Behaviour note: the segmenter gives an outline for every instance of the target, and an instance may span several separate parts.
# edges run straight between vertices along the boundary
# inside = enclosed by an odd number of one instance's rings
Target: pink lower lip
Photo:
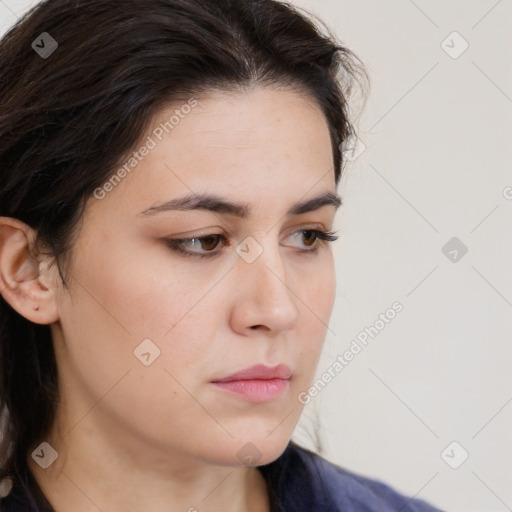
[[[288,387],[289,383],[289,379],[283,379],[275,378],[273,379],[257,379],[237,380],[221,382],[214,382],[215,385],[225,390],[241,395],[246,399],[252,402],[263,402],[273,400],[283,393]]]

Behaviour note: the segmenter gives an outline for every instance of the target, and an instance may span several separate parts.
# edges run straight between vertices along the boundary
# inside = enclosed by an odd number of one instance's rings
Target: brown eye
[[[307,247],[312,246],[316,241],[318,237],[317,232],[313,230],[305,230],[303,231],[302,232],[303,238]]]
[[[201,259],[206,258],[213,258],[222,254],[222,249],[217,249],[219,245],[226,247],[230,246],[228,239],[222,234],[213,234],[205,236],[180,239],[168,239],[164,242],[171,250],[183,256],[194,257]],[[314,254],[318,253],[319,245],[334,241],[338,238],[333,231],[323,231],[315,229],[308,229],[306,230],[300,230],[294,233],[291,238],[300,238],[299,251],[303,253]],[[316,243],[320,240],[320,244]]]
[[[335,232],[329,231],[324,231],[316,229],[304,229],[296,232],[289,238],[299,239],[299,249],[302,245],[301,251],[304,253],[308,253],[315,254],[321,246],[334,241],[338,238],[335,234]]]
[[[220,235],[210,235],[205,237],[197,238],[197,240],[200,240],[202,249],[207,251],[211,251],[215,249],[217,246],[220,240]]]
[[[182,255],[201,258],[213,257],[221,253],[221,251],[215,249],[222,243],[225,245],[229,245],[224,235],[220,234],[212,234],[201,237],[194,237],[183,239],[166,239],[166,245],[172,250]]]

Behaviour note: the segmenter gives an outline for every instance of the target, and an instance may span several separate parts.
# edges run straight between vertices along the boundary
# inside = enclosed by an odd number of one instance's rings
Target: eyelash
[[[201,241],[211,237],[221,237],[224,241],[224,245],[230,245],[225,243],[227,238],[223,235],[214,233],[206,236],[181,239],[167,239],[166,244],[171,250],[181,255],[189,257],[193,257],[201,259],[214,257],[220,253],[220,251],[210,251],[206,253],[198,253],[185,250],[180,246],[184,243],[194,239]],[[316,238],[314,243],[319,240],[321,242],[313,246],[313,249],[299,249],[299,253],[304,254],[317,254],[320,246],[336,241],[340,237],[336,235],[338,231],[325,231],[314,229],[303,229],[293,233],[309,232],[315,234]]]

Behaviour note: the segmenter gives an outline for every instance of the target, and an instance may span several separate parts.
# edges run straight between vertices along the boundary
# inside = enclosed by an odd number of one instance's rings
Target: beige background
[[[385,480],[404,492],[418,495],[447,510],[483,512],[512,510],[512,347],[512,202],[503,196],[504,189],[511,186],[511,66],[511,1],[297,0],[293,3],[312,10],[326,20],[341,40],[358,53],[370,70],[372,86],[367,108],[359,124],[366,150],[349,167],[342,192],[346,202],[338,223],[343,233],[337,245],[338,292],[326,348],[323,369],[350,345],[351,340],[397,300],[405,309],[393,319],[317,398],[328,458],[350,469]],[[457,470],[448,466],[439,454],[454,440],[470,454]],[[466,51],[453,60],[440,45],[455,30],[470,44]],[[454,264],[440,250],[455,235],[469,248],[467,254]],[[462,48],[463,42],[452,37],[445,43],[451,53]],[[446,451],[456,463],[461,451]]]
[[[497,512],[512,510],[512,371],[511,327],[512,321],[512,198],[511,139],[512,74],[511,35],[512,0],[477,0],[294,0],[294,4],[317,13],[347,46],[363,58],[372,80],[369,100],[359,123],[360,137],[366,149],[349,165],[340,189],[345,201],[336,223],[342,237],[334,246],[337,268],[337,298],[319,371],[319,376],[362,330],[370,326],[397,300],[404,307],[307,407],[295,438],[309,446],[314,425],[319,429],[326,457],[348,469],[383,480],[402,492],[420,497],[453,512]],[[0,33],[10,26],[33,1],[0,0]],[[469,249],[465,255],[446,252],[459,260],[453,263],[441,249],[454,236]],[[457,469],[451,469],[440,453],[454,466],[466,451],[469,456]]]

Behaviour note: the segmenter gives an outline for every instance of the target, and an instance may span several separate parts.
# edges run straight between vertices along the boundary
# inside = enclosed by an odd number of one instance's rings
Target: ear
[[[34,247],[35,231],[27,225],[17,219],[8,217],[0,217],[0,292],[4,299],[21,315],[32,322],[39,324],[49,324],[57,321],[59,317],[55,292],[58,281],[49,269],[50,257],[44,256],[38,260]]]

